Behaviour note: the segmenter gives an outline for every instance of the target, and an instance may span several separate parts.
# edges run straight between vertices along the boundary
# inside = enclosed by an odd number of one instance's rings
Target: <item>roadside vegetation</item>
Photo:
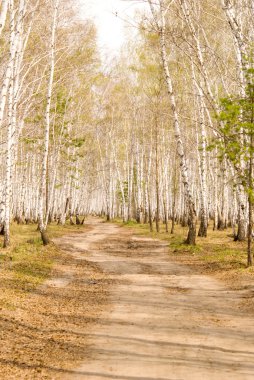
[[[61,252],[54,243],[44,246],[40,238],[40,235],[36,225],[32,224],[24,225],[18,225],[13,223],[11,226],[11,231],[13,234],[12,244],[5,250],[1,249],[0,258],[1,286],[0,303],[1,310],[5,309],[14,310],[18,307],[20,300],[28,296],[30,292],[34,290],[46,280],[50,277],[54,265],[61,256]],[[80,226],[67,224],[62,227],[54,223],[49,225],[48,229],[49,235],[51,239],[70,233],[74,233],[83,232],[87,227],[83,225]]]

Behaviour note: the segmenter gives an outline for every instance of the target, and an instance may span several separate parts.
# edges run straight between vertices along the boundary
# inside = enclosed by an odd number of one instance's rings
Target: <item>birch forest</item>
[[[254,225],[254,0],[100,0],[42,0],[0,0],[0,296],[0,379],[161,380],[249,380],[254,379],[254,343],[253,326],[254,304]],[[128,17],[111,9],[111,21],[124,24],[125,41],[117,51],[103,51],[100,41],[100,24],[89,8],[94,4],[98,12],[107,4],[126,4]],[[113,36],[108,22],[108,33]]]
[[[2,0],[0,19],[1,47],[0,141],[1,151],[1,233],[4,237],[4,248],[11,243],[10,223],[37,223],[44,243],[48,244],[47,225],[53,221],[63,225],[68,219],[82,223],[79,215],[85,216],[92,213],[106,217],[108,221],[120,216],[126,222],[134,219],[139,223],[150,223],[150,229],[159,230],[161,220],[168,234],[173,233],[175,224],[188,225],[187,244],[195,244],[196,235],[206,238],[208,225],[212,225],[214,231],[232,227],[234,240],[248,240],[248,265],[252,265],[253,154],[254,76],[253,62],[254,6],[251,0],[198,1],[194,0],[148,1],[150,11],[137,15],[136,24],[138,37],[128,42],[117,59],[104,68],[96,44],[96,27],[90,19],[79,21],[75,2],[60,0]]]

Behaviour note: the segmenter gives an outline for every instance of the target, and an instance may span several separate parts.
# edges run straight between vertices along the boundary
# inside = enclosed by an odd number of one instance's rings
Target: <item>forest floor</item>
[[[91,262],[86,261],[84,255],[81,261],[70,252],[63,252],[54,244],[44,247],[41,242],[35,225],[22,225],[18,226],[14,224],[12,228],[12,246],[7,250],[1,250],[0,257],[0,288],[0,379],[54,379],[56,374],[60,374],[59,376],[73,366],[73,362],[80,362],[89,357],[87,338],[83,331],[88,331],[96,322],[98,314],[104,309],[107,296],[107,287],[101,284],[108,281],[97,266]],[[50,238],[71,234],[71,239],[77,239],[81,232],[84,240],[90,226],[63,226],[49,225]],[[98,281],[98,285],[94,285]]]
[[[1,289],[7,294],[0,313],[1,342],[0,355],[0,379],[29,379],[146,380],[173,380],[254,379],[254,336],[253,317],[254,279],[253,272],[244,268],[242,245],[238,245],[238,259],[235,258],[235,246],[225,245],[228,240],[225,234],[206,242],[200,241],[195,249],[183,246],[177,233],[170,243],[161,234],[156,236],[160,239],[153,239],[144,227],[134,226],[126,228],[96,219],[90,219],[85,230],[81,228],[78,235],[70,229],[67,235],[54,240],[56,245],[51,253],[42,252],[47,263],[56,262],[51,269],[51,278],[43,282],[43,273],[37,282],[22,292],[15,281],[18,272],[15,263],[6,261],[4,265],[13,265],[9,272],[17,273],[9,279],[3,265],[3,278]],[[216,244],[225,248],[216,251]]]

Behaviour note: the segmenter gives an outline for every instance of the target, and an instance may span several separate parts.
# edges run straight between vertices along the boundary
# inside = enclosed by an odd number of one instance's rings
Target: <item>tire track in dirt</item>
[[[97,326],[87,336],[91,349],[89,359],[78,368],[61,375],[61,379],[112,380],[174,380],[178,379],[205,380],[226,380],[230,379],[245,380],[254,379],[254,329],[252,316],[245,315],[240,306],[241,294],[228,289],[214,278],[196,273],[186,266],[171,261],[167,246],[162,242],[142,237],[131,236],[131,231],[93,219],[90,223],[94,229],[85,236],[80,235],[61,239],[61,246],[74,250],[76,254],[99,266],[110,280],[115,281],[110,294],[111,310],[101,314]]]

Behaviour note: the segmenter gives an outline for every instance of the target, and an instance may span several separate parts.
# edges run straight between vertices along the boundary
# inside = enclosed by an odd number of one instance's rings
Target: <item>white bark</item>
[[[206,91],[207,96],[210,101],[211,104],[214,108],[218,115],[219,109],[217,101],[212,91],[208,73],[206,67],[204,60],[201,44],[198,36],[192,19],[188,2],[188,0],[180,0],[182,10],[187,24],[192,35],[193,39],[195,43],[195,50],[200,68],[201,68],[201,72],[204,80]]]
[[[1,4],[0,19],[0,35],[2,34],[3,28],[4,30],[7,15],[9,3],[9,0],[2,0]]]
[[[59,0],[56,0],[54,6],[54,12],[53,16],[51,33],[50,50],[50,72],[48,82],[47,99],[45,115],[45,120],[44,143],[44,149],[42,166],[41,179],[39,199],[39,216],[38,214],[40,232],[43,234],[46,230],[46,224],[44,221],[44,211],[46,199],[47,175],[48,158],[49,150],[49,145],[50,123],[50,114],[51,102],[53,87],[54,76],[55,66],[55,46],[56,34],[57,20],[58,12]]]
[[[246,83],[244,73],[244,68],[246,67],[247,49],[244,36],[242,30],[241,24],[239,19],[237,19],[235,7],[230,0],[221,0],[223,10],[224,10],[234,38],[235,43],[236,55],[238,67],[238,74],[239,74],[241,94],[244,96],[245,94],[245,87]]]
[[[190,219],[193,231],[192,232],[194,233],[196,222],[196,212],[191,191],[188,169],[186,159],[180,127],[179,117],[177,109],[175,94],[172,80],[171,75],[168,64],[168,60],[166,47],[165,24],[165,5],[163,0],[160,0],[159,19],[158,18],[152,2],[151,0],[148,0],[159,34],[160,38],[161,56],[164,70],[168,93],[170,98],[174,122],[174,129],[178,155],[180,160],[180,164],[182,179],[188,204],[189,212]]]
[[[6,164],[5,187],[5,214],[4,237],[4,247],[8,247],[10,244],[10,209],[11,195],[12,157],[12,150],[13,140],[12,138],[15,126],[13,116],[13,108],[14,74],[14,62],[16,51],[15,30],[15,18],[14,5],[13,0],[10,0],[10,30],[9,53],[9,62],[8,66],[9,72],[10,78],[9,76],[8,101],[8,123],[7,132],[6,155]]]
[[[196,77],[195,70],[193,62],[192,63],[192,72],[194,85],[194,89],[196,89],[197,93],[197,104],[199,119],[199,130],[198,134],[197,143],[198,150],[197,154],[199,161],[200,185],[200,202],[201,222],[199,232],[199,236],[206,237],[207,235],[208,215],[207,214],[208,209],[207,202],[207,172],[206,168],[207,166],[206,147],[206,143],[207,137],[206,139],[205,122],[205,101],[203,92],[198,82]],[[198,140],[200,136],[200,141]]]

